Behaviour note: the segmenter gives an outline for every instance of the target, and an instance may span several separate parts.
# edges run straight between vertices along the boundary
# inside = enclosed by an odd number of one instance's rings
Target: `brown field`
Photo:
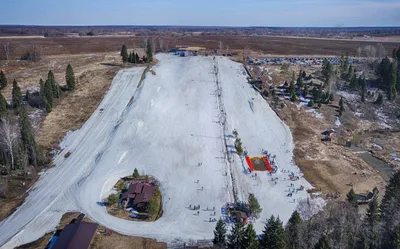
[[[177,45],[192,45],[203,46],[209,49],[217,49],[221,40],[225,49],[228,44],[230,49],[242,51],[245,48],[266,54],[293,55],[340,55],[344,54],[355,55],[358,47],[363,47],[367,45],[376,45],[377,41],[363,41],[320,39],[261,36],[185,36],[180,37],[170,36],[158,37],[163,40],[166,48],[171,48]],[[78,38],[50,38],[14,39],[2,39],[2,41],[9,42],[13,49],[13,57],[18,58],[34,46],[38,47],[42,50],[44,55],[95,53],[118,51],[121,49],[122,44],[126,44],[129,48],[139,48],[142,37],[92,37]],[[392,42],[385,42],[383,44],[389,54],[400,43]]]

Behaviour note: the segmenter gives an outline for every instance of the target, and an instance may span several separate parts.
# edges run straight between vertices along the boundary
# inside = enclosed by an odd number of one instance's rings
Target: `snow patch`
[[[320,119],[323,119],[324,118],[323,114],[317,112],[316,109],[310,109],[305,112],[310,113],[311,113],[313,117]]]

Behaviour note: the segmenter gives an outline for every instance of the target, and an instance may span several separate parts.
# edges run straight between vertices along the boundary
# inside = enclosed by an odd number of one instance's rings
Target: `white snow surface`
[[[320,119],[323,119],[324,117],[322,113],[317,112],[317,110],[312,108],[312,109],[307,110],[306,112],[311,113],[313,117]]]
[[[159,63],[153,67],[156,75],[148,73],[140,88],[136,87],[145,68],[124,69],[118,72],[108,92],[98,108],[80,130],[68,133],[61,144],[62,151],[54,157],[55,167],[44,172],[33,187],[25,201],[10,217],[0,223],[0,245],[4,248],[11,248],[36,240],[48,232],[54,230],[63,214],[68,211],[80,211],[96,222],[122,234],[148,237],[169,243],[178,240],[212,239],[215,223],[209,222],[211,212],[202,209],[215,207],[217,214],[215,218],[221,217],[220,208],[227,202],[234,201],[233,190],[237,192],[238,199],[246,201],[249,193],[254,193],[263,209],[255,225],[257,233],[261,233],[265,220],[274,214],[286,222],[296,207],[296,203],[307,196],[305,190],[286,197],[290,183],[287,171],[300,176],[300,180],[294,182],[296,189],[302,185],[307,189],[311,187],[292,160],[293,143],[290,130],[277,116],[264,99],[246,83],[243,66],[223,57],[179,57],[162,54],[157,56]],[[134,167],[141,173],[153,175],[159,180],[163,199],[163,216],[155,222],[136,222],[120,219],[109,215],[104,207],[98,204],[112,192],[113,185],[122,177],[132,174]],[[275,160],[280,170],[272,177],[278,177],[275,186],[266,172],[257,172],[257,178],[245,173],[247,166],[238,156],[230,151],[234,163],[228,163],[223,140],[225,136],[228,140],[228,150],[233,150],[233,139],[230,131],[236,128],[249,155],[261,155],[262,148],[277,156]],[[216,83],[218,77],[222,87],[221,98],[225,107],[227,128],[226,132],[218,122],[221,118]],[[200,216],[188,209],[189,205],[201,205]],[[219,69],[217,77],[214,73],[214,66]],[[68,152],[72,153],[67,159],[63,156]],[[254,104],[252,109],[249,105],[249,99]],[[202,162],[200,168],[194,165]]]

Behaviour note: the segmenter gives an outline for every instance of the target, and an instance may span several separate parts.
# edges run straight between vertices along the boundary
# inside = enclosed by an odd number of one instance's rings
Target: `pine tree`
[[[349,193],[345,196],[347,197],[347,201],[352,205],[355,207],[358,207],[356,195],[353,188],[348,192]]]
[[[314,249],[332,249],[332,247],[331,247],[327,236],[325,235],[323,235],[315,246]]]
[[[301,247],[301,242],[303,238],[302,239],[301,232],[302,220],[299,213],[296,211],[294,211],[291,216],[287,224],[286,225],[286,232],[288,240],[288,249],[300,249]]]
[[[252,224],[251,223],[247,225],[244,231],[242,247],[244,249],[258,249],[259,247],[259,242],[256,233]]]
[[[390,243],[393,247],[395,249],[400,249],[400,224],[396,226],[393,232],[392,241],[391,239]]]
[[[353,77],[354,75],[354,69],[352,65],[350,65],[346,76],[346,79],[350,81]]]
[[[21,138],[23,145],[24,148],[28,153],[29,162],[35,166],[39,165],[38,164],[38,158],[39,156],[36,142],[35,137],[33,130],[32,125],[29,119],[25,108],[22,106],[19,114],[20,118],[19,117]]]
[[[132,63],[136,64],[137,63],[136,56],[135,52],[133,50],[132,53]]]
[[[244,224],[241,222],[236,222],[233,227],[231,232],[227,237],[227,248],[230,249],[239,249],[243,248],[242,246],[244,235]]]
[[[75,77],[73,69],[71,65],[69,64],[68,63],[66,70],[66,75],[65,75],[67,86],[70,91],[73,91],[75,88]]]
[[[397,58],[397,52],[395,47],[392,52],[392,57],[395,61]]]
[[[213,240],[214,248],[225,248],[226,244],[226,232],[227,232],[225,224],[223,220],[221,218],[217,223],[214,232],[214,238]]]
[[[286,235],[282,223],[279,218],[275,219],[276,218],[272,215],[265,225],[260,243],[262,249],[285,249],[287,248],[286,241]]]
[[[391,76],[391,63],[389,58],[387,57],[385,57],[381,62],[377,70],[377,74],[380,76],[381,80],[384,84],[386,86],[389,88]]]
[[[363,77],[361,87],[361,102],[363,102],[364,104],[365,100],[365,95],[367,88],[367,84],[364,74]]]
[[[304,84],[303,79],[300,75],[297,79],[296,83],[299,88],[302,88]]]
[[[399,45],[399,50],[398,48],[396,55],[397,53],[397,60],[400,61],[400,47]]]
[[[126,63],[128,60],[128,55],[127,46],[126,48],[125,43],[122,47],[120,54],[122,58],[123,63]]]
[[[303,92],[303,97],[306,98],[309,94],[309,89],[308,85],[305,85]]]
[[[49,79],[45,82],[44,86],[42,99],[45,106],[47,112],[49,113],[52,111],[53,105],[53,89],[51,81]]]
[[[133,59],[132,52],[130,52],[128,57],[128,61],[129,63],[133,63]]]
[[[345,110],[344,105],[344,101],[343,97],[341,97],[339,103],[339,108],[340,112],[344,112]]]
[[[292,96],[295,94],[295,81],[291,81],[289,86],[288,91],[289,95]]]
[[[51,70],[48,72],[48,76],[47,81],[49,81],[50,84],[52,89],[53,98],[59,98],[61,95],[61,89],[58,83],[56,81],[53,72]]]
[[[135,56],[136,60],[136,63],[139,63],[140,59],[138,54],[136,52]]]
[[[148,61],[146,57],[144,55],[142,58],[143,63],[147,63]]]
[[[355,75],[353,75],[350,81],[350,87],[355,90],[355,88],[356,90],[358,86],[357,82],[357,79]]]
[[[7,102],[3,95],[2,95],[0,91],[0,118],[4,117],[7,113]]]
[[[364,223],[364,228],[366,231],[366,238],[370,249],[378,249],[379,247],[379,241],[380,219],[379,207],[378,203],[377,194],[375,194],[372,201],[369,202],[367,211],[365,216]]]
[[[395,235],[395,229],[400,223],[400,171],[396,171],[391,178],[387,186],[386,185],[386,190],[380,206],[381,214],[381,218],[383,230],[383,237],[381,238],[383,242],[387,242],[384,248],[395,248],[393,244],[391,244]]]
[[[13,84],[12,95],[12,106],[17,109],[19,109],[22,105],[22,95],[20,87],[19,87],[17,82],[14,78]]]
[[[252,192],[251,194],[250,192],[248,199],[248,200],[251,210],[256,217],[260,212],[262,212],[262,208],[261,208],[257,199]]]
[[[397,82],[397,64],[394,62],[392,62],[390,68],[390,82],[388,92],[388,97],[389,101],[390,101],[394,100],[397,94],[396,84]]]
[[[3,71],[0,71],[0,90],[5,88],[6,87],[8,83],[7,84],[7,79]]]
[[[147,55],[147,62],[149,62],[149,63],[153,61],[153,56],[152,45],[150,39],[148,39],[147,42],[146,57]]]

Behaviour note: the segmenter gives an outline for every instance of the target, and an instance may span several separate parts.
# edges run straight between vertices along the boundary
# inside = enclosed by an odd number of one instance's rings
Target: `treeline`
[[[376,194],[373,199],[368,205],[367,211],[365,215],[360,215],[358,211],[357,199],[352,189],[347,196],[347,201],[339,202],[330,202],[325,206],[323,210],[314,215],[310,215],[311,205],[310,201],[304,202],[304,207],[299,207],[299,211],[294,212],[285,226],[278,217],[271,216],[267,221],[261,235],[257,236],[252,224],[235,223],[229,233],[223,220],[219,220],[214,231],[214,236],[213,243],[215,248],[242,249],[352,249],[400,249],[400,170],[393,175],[386,188],[385,194],[380,205]]]
[[[6,76],[3,71],[0,71],[0,164],[2,173],[8,173],[12,170],[25,168],[29,165],[37,166],[43,164],[45,159],[39,151],[35,138],[35,127],[31,123],[36,119],[28,117],[28,110],[29,106],[46,110],[47,113],[51,112],[55,105],[55,99],[60,99],[65,91],[73,91],[75,88],[75,76],[71,64],[67,65],[65,77],[66,81],[66,86],[62,87],[55,81],[54,73],[50,70],[48,73],[46,81],[40,80],[40,91],[31,93],[27,90],[24,97],[17,81],[14,79],[12,85],[12,90],[11,101],[7,102],[1,91],[8,86],[8,81]]]
[[[141,57],[136,53],[134,51],[128,52],[126,45],[124,43],[121,49],[120,55],[122,58],[123,63],[131,63],[136,64],[149,63],[153,61],[153,52],[152,45],[150,40],[147,40],[146,49],[146,56]]]

